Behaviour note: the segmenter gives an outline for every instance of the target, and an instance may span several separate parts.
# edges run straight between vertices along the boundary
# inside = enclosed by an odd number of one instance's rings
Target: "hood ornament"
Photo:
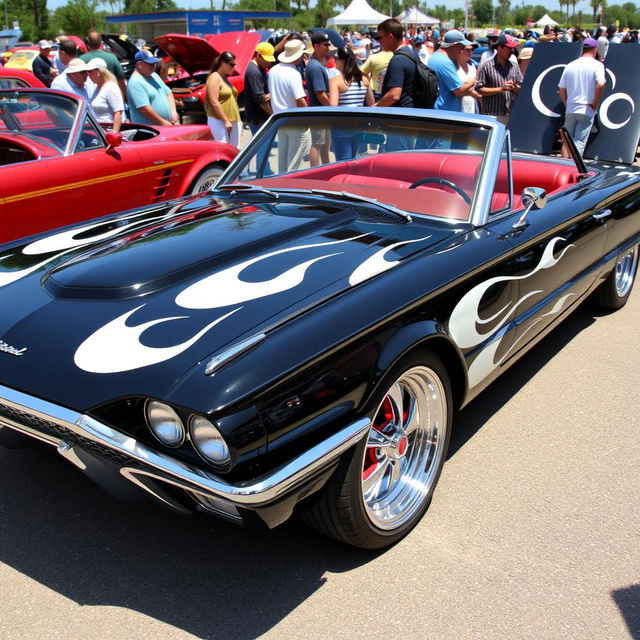
[[[26,348],[18,349],[8,344],[1,339],[0,340],[0,352],[5,352],[11,354],[15,356],[21,356],[28,349]]]

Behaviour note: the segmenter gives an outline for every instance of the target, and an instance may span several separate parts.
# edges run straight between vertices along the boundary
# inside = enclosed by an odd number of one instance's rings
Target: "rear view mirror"
[[[526,219],[529,212],[532,208],[541,209],[546,206],[547,198],[547,193],[544,189],[536,187],[525,187],[521,193],[521,201],[526,208],[518,220],[512,225],[514,229],[517,229],[526,226]]]
[[[121,134],[112,132],[106,132],[106,140],[108,145],[107,150],[120,146],[122,143],[123,138]]]

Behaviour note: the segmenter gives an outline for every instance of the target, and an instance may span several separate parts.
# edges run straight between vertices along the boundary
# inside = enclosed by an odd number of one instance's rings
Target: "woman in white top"
[[[89,73],[90,80],[96,84],[96,90],[91,100],[91,109],[97,121],[101,123],[113,123],[113,131],[117,134],[120,130],[123,118],[124,106],[123,96],[114,76],[107,68],[106,62],[101,58],[93,58],[87,64],[91,69]]]
[[[360,70],[353,50],[347,46],[337,49],[336,60],[336,67],[340,74],[330,79],[329,88],[330,105],[335,106],[353,107],[372,106],[374,102],[373,94],[369,84],[369,80]],[[332,134],[333,147],[336,160],[346,160],[354,157],[356,153],[358,144],[356,135],[350,131],[342,131],[336,128]]]
[[[471,55],[474,48],[473,44],[464,47],[460,52],[457,59],[457,73],[463,84],[470,80],[475,80],[477,70],[474,64],[471,60]],[[462,112],[467,113],[478,113],[477,99],[481,98],[480,94],[472,88],[466,95],[462,96]]]

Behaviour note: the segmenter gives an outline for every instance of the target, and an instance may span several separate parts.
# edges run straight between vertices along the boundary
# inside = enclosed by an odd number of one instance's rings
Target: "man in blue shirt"
[[[440,48],[429,58],[428,65],[436,74],[438,81],[439,95],[436,101],[434,109],[462,112],[462,104],[461,97],[469,92],[475,84],[475,80],[471,79],[463,83],[457,72],[457,59],[464,47],[473,45],[465,37],[463,33],[457,30],[450,30],[445,35]]]
[[[127,94],[130,111],[130,122],[168,126],[177,124],[179,120],[175,105],[175,100],[171,91],[155,71],[155,64],[160,61],[147,50],[142,50],[135,54],[135,70],[130,79],[127,86]]]
[[[307,91],[309,99],[309,106],[329,106],[329,80],[325,65],[332,44],[326,32],[314,32],[311,38],[313,53],[306,66],[305,77]],[[329,134],[328,129],[311,129],[312,145],[310,151],[310,165],[314,166],[329,162]]]

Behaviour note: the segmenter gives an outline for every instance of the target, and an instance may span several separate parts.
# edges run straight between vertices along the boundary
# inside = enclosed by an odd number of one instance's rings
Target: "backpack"
[[[416,64],[416,70],[414,84],[413,99],[414,107],[419,108],[433,108],[438,97],[439,93],[437,77],[434,71],[429,68],[420,60],[413,57],[405,48],[396,51],[396,55],[402,55],[408,58]]]

